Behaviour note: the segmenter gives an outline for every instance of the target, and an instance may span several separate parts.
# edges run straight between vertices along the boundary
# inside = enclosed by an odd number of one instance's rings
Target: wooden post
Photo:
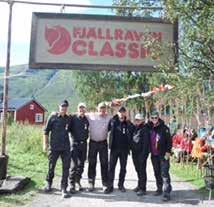
[[[8,81],[9,81],[8,79],[10,67],[10,57],[11,39],[11,35],[12,17],[12,12],[13,2],[11,1],[8,2],[9,6],[9,12],[8,29],[7,50],[6,65],[4,73],[4,86],[3,103],[3,115],[2,132],[2,144],[1,155],[4,156],[6,155],[6,147],[7,129],[7,120],[8,102],[8,92],[9,86]]]

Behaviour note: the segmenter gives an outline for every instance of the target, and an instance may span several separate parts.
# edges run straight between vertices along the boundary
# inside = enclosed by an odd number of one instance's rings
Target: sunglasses
[[[151,119],[158,119],[158,117],[151,117]]]

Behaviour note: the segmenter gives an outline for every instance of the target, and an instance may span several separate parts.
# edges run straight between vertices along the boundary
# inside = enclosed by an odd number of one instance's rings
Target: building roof
[[[46,111],[47,111],[39,102],[34,99],[30,98],[18,98],[16,99],[9,99],[8,102],[8,111],[16,111],[25,106],[31,102],[33,101],[37,103],[40,107]],[[0,103],[0,110],[4,109],[3,108],[3,103]]]

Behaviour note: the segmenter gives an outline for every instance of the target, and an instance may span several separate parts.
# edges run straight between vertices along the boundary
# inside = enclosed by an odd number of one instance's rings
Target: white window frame
[[[42,123],[44,119],[43,113],[36,113],[35,116],[35,123]]]

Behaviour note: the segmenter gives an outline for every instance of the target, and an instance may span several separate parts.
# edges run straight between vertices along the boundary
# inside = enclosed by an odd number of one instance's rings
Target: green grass
[[[14,123],[8,127],[8,134],[7,147],[9,158],[8,175],[13,176],[18,175],[29,177],[31,178],[31,182],[25,189],[25,190],[19,193],[10,195],[0,195],[0,207],[7,207],[22,206],[28,202],[31,201],[39,189],[43,188],[44,183],[47,171],[48,163],[47,156],[42,151],[42,127],[36,126],[25,125],[21,125]],[[188,165],[182,166],[184,165],[172,162],[171,167],[171,173],[175,175],[183,180],[191,183],[204,193],[205,192],[205,186],[203,177],[199,176],[198,169],[197,171],[196,166]],[[56,175],[61,175],[61,163],[59,160],[56,171]]]
[[[25,189],[25,190],[19,193],[10,195],[0,195],[0,206],[5,207],[22,206],[32,199],[36,192],[43,187],[47,171],[48,163],[47,157],[42,151],[42,128],[40,127],[25,125],[12,124],[8,129],[8,144],[7,146],[9,158],[8,175],[12,176],[19,175],[29,177],[31,178],[31,182]],[[61,174],[60,162],[59,161],[56,171],[56,176]]]
[[[171,169],[170,167],[171,173],[180,178],[181,178],[182,181],[189,182],[195,186],[199,191],[199,192],[203,193],[207,192],[205,188],[205,184],[203,176],[197,168],[195,163],[191,164],[184,164],[172,162],[171,165]]]

